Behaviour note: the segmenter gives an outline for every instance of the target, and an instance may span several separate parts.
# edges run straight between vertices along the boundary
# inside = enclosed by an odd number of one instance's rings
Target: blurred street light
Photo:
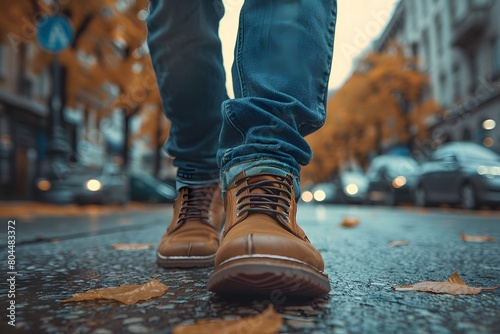
[[[496,122],[492,119],[488,119],[484,121],[483,120],[482,127],[486,130],[491,130],[495,128],[496,126]]]
[[[46,179],[41,179],[37,184],[38,189],[42,191],[47,191],[51,189],[51,182]]]
[[[312,201],[313,199],[313,194],[309,191],[304,191],[301,196],[302,200],[307,203]]]
[[[326,197],[326,193],[322,190],[316,190],[314,193],[314,199],[319,202],[324,201]]]
[[[489,137],[485,137],[487,138],[484,138],[483,143],[484,146],[489,147],[493,146],[494,142],[493,138]]]
[[[403,187],[407,182],[406,178],[403,176],[397,176],[392,182],[392,186],[397,189]]]
[[[102,185],[100,181],[95,179],[90,179],[92,180],[87,181],[86,186],[88,190],[93,191],[98,191],[101,189]]]
[[[359,190],[357,185],[350,183],[352,184],[348,184],[345,188],[346,192],[350,195],[354,195],[357,194]]]

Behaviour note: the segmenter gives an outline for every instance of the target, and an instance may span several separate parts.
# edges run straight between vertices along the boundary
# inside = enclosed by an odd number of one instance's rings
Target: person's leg
[[[174,165],[178,167],[178,181],[180,185],[219,179],[219,172],[216,159],[221,123],[220,107],[222,102],[228,98],[225,86],[225,72],[223,66],[221,44],[218,34],[219,22],[223,15],[222,0],[209,1],[203,0],[150,0],[150,14],[147,21],[148,33],[148,43],[158,85],[162,99],[164,113],[171,122],[170,135],[165,147],[168,154],[174,158]]]
[[[226,226],[223,239],[216,258],[216,268],[209,281],[209,290],[225,293],[267,293],[277,289],[286,294],[309,296],[329,292],[328,277],[322,272],[324,265],[320,254],[309,242],[295,220],[296,202],[300,193],[299,186],[300,165],[307,165],[313,153],[303,137],[321,127],[325,121],[327,88],[331,63],[336,16],[336,0],[254,0],[246,1],[242,9],[233,70],[233,76],[236,99],[223,102],[223,120],[218,157],[226,206]]]
[[[150,14],[147,21],[148,31],[148,43],[162,101],[164,112],[171,122],[170,135],[165,147],[168,154],[174,158],[174,165],[178,167],[177,180],[178,196],[174,204],[173,218],[158,247],[157,262],[163,267],[186,267],[212,265],[219,243],[219,236],[223,223],[223,208],[220,196],[219,171],[216,160],[221,122],[220,105],[227,97],[221,47],[218,32],[219,22],[223,14],[222,0],[207,1],[203,0],[150,0]]]

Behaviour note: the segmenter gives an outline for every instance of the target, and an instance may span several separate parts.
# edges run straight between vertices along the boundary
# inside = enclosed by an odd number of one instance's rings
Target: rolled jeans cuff
[[[241,162],[227,167],[221,170],[220,178],[222,185],[222,196],[225,197],[225,194],[228,188],[238,175],[244,171],[246,176],[251,176],[263,174],[270,174],[284,177],[289,174],[292,177],[296,199],[300,198],[300,178],[299,171],[297,171],[293,168],[276,160],[268,159],[259,159],[255,160]]]
[[[178,192],[182,187],[199,188],[203,187],[210,184],[219,182],[219,170],[214,170],[210,172],[205,172],[201,173],[197,172],[190,172],[192,171],[187,172],[179,169],[177,173],[176,180],[176,188]]]

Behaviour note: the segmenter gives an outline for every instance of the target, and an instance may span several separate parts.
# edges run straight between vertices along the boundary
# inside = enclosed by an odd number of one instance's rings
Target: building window
[[[437,52],[439,56],[442,54],[443,48],[443,37],[442,28],[441,17],[438,15],[437,14],[435,18],[436,36],[436,40]]]
[[[446,106],[449,105],[449,100],[447,92],[448,92],[447,85],[447,78],[445,73],[441,73],[439,77],[439,93],[441,96],[442,103]]]
[[[408,1],[409,8],[408,9],[408,15],[411,29],[416,29],[416,24],[415,9],[415,5],[414,1]]]
[[[419,56],[419,52],[418,45],[417,43],[412,43],[411,48],[412,52],[412,56],[417,57]]]
[[[36,85],[35,86],[35,94],[37,98],[42,98],[42,99],[47,97],[49,93],[49,89],[48,75],[47,71],[43,71],[35,80]]]
[[[456,16],[456,0],[449,0],[449,6],[451,19],[452,23]]]
[[[498,35],[494,41],[492,50],[493,58],[493,72],[495,77],[496,77],[500,76],[500,35],[499,37]]]
[[[423,41],[424,65],[424,70],[432,70],[430,46],[428,30],[426,28],[423,33]]]
[[[4,48],[1,44],[0,47],[0,79],[2,79],[6,74],[6,60]]]
[[[472,134],[469,128],[464,128],[462,134],[462,140],[465,141],[471,141],[472,139]]]
[[[458,103],[461,99],[462,92],[461,91],[461,82],[462,80],[460,76],[460,68],[458,64],[454,64],[453,69],[452,80],[454,84],[454,93],[453,91],[454,97],[454,103]]]
[[[473,94],[476,87],[477,82],[479,78],[479,72],[476,51],[471,49],[469,59],[470,68],[470,72],[471,76],[470,75],[469,92],[467,93]]]

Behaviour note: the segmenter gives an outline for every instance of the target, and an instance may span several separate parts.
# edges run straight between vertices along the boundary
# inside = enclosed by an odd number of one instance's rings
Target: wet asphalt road
[[[328,296],[311,300],[274,299],[275,308],[286,321],[280,333],[500,333],[500,290],[490,291],[474,296],[454,296],[409,292],[395,292],[390,287],[429,280],[443,281],[457,269],[463,280],[471,286],[500,286],[500,211],[469,212],[456,210],[343,206],[312,206],[303,204],[299,208],[298,218],[312,242],[323,254],[333,289]],[[155,207],[146,212],[126,212],[110,215],[93,214],[76,217],[40,217],[26,221],[16,219],[16,330],[7,324],[8,319],[2,314],[0,333],[169,333],[176,323],[190,323],[199,318],[233,318],[258,314],[269,302],[270,297],[226,299],[205,291],[211,269],[181,270],[165,270],[154,264],[155,249],[132,251],[118,251],[111,248],[114,243],[158,243],[172,212],[168,209]],[[158,279],[170,287],[165,296],[135,305],[127,306],[112,302],[61,303],[60,300],[90,289],[146,282],[158,274],[163,275]],[[460,232],[475,235],[489,234],[496,238],[498,242],[477,244],[460,241]],[[1,232],[2,274],[7,273],[6,227]],[[355,216],[361,221],[358,227],[350,229],[339,227],[344,216]],[[6,315],[7,279],[2,279],[0,294],[2,309]],[[387,243],[396,240],[410,240],[409,246],[388,247]],[[2,217],[2,227],[7,225],[7,217]]]

